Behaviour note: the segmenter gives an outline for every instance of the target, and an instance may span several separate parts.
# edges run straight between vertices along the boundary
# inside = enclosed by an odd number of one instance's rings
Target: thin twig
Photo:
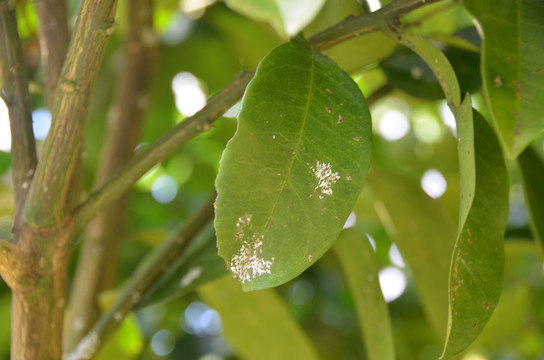
[[[38,33],[45,79],[45,91],[48,108],[52,109],[55,90],[67,52],[70,36],[68,29],[66,2],[65,0],[40,0],[35,2],[36,9],[40,30]]]
[[[32,227],[55,228],[66,218],[68,197],[77,164],[80,159],[79,154],[90,91],[95,81],[108,39],[114,29],[114,18],[116,7],[116,0],[84,0],[79,11],[78,19],[55,95],[54,107],[52,111],[52,126],[44,145],[42,159],[38,165],[30,190],[23,216],[26,223]]]
[[[187,247],[191,241],[213,217],[213,205],[215,198],[215,194],[199,208],[186,222],[181,228],[177,231],[146,259],[142,261],[129,281],[123,288],[115,304],[98,321],[76,348],[66,359],[78,359],[78,350],[92,340],[94,346],[86,348],[88,358],[92,358],[104,341],[120,324],[122,320],[128,312],[132,311],[142,298],[144,294],[159,277],[169,266]]]
[[[37,161],[34,138],[32,127],[32,108],[30,96],[28,89],[28,76],[24,64],[20,39],[18,34],[15,10],[9,0],[0,0],[0,7],[0,62],[0,73],[2,77],[3,98],[8,108],[10,120],[11,138],[12,173],[14,185],[15,201],[16,227],[19,222],[18,216],[28,190]]]

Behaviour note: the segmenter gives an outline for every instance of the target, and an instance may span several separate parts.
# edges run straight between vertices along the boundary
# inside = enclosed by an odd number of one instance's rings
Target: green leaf
[[[405,48],[400,48],[380,64],[390,83],[394,86],[409,94],[420,98],[433,100],[440,99],[444,97],[440,84],[430,68],[417,54]],[[480,61],[479,54],[469,50],[462,49],[452,46],[446,46],[443,51],[444,54],[451,64],[459,81],[460,88],[462,93],[476,91],[481,85],[480,73],[478,69]],[[467,42],[474,47],[471,43],[460,38],[456,38]]]
[[[448,303],[447,299],[449,266],[456,233],[455,223],[444,207],[436,200],[429,197],[421,188],[418,181],[414,178],[404,175],[386,172],[381,172],[374,169],[369,177],[369,184],[377,197],[376,204],[376,210],[388,234],[396,243],[413,275],[415,284],[426,316],[436,333],[443,339],[447,322],[447,315]]]
[[[481,68],[485,94],[490,110],[494,126],[507,155],[514,159],[544,128],[544,103],[541,99],[544,88],[544,32],[542,27],[544,16],[544,6],[540,0],[464,0],[464,5],[478,21],[483,31],[483,44]]]
[[[275,28],[277,32],[283,35],[292,36],[296,34],[316,16],[326,0],[226,0],[227,5],[232,9],[257,21],[267,21]]]
[[[169,267],[143,296],[139,304],[140,307],[150,306],[159,303],[165,303],[178,299],[194,290],[203,284],[216,279],[226,274],[225,264],[222,258],[218,256],[214,233],[213,229],[210,225],[201,232],[189,245],[184,253]]]
[[[308,47],[298,43],[287,43],[273,50],[261,63],[243,98],[237,133],[228,144],[223,154],[216,183],[218,193],[215,222],[219,251],[236,277],[241,280],[244,290],[252,290],[279,285],[297,276],[325,253],[337,237],[357,198],[367,175],[371,153],[371,123],[367,105],[359,89],[350,77],[329,60]]]
[[[508,203],[509,181],[500,146],[493,131],[479,113],[471,110],[470,96],[466,96],[460,108],[456,112],[458,132],[460,140],[459,153],[461,184],[461,199],[459,232],[452,257],[450,275],[449,308],[449,318],[447,338],[442,358],[446,358],[462,351],[478,337],[491,316],[499,300],[502,290],[504,274],[504,235],[508,213]]]
[[[279,359],[318,359],[315,349],[306,335],[301,329],[291,314],[284,301],[278,296],[274,290],[269,289],[257,292],[243,293],[238,285],[229,275],[218,281],[207,284],[198,289],[198,293],[208,305],[220,313],[223,325],[224,333],[238,356],[244,359],[272,360]]]
[[[541,245],[544,245],[544,163],[540,157],[528,146],[520,155],[518,158],[518,162],[522,173],[525,195],[525,199],[530,216],[531,224],[534,236],[540,241]]]
[[[390,37],[394,38],[401,44],[411,49],[421,57],[434,73],[439,83],[442,88],[450,107],[457,108],[461,102],[461,95],[459,83],[456,74],[444,53],[431,43],[420,36],[408,33],[399,33],[391,31],[387,33]]]
[[[333,248],[339,260],[352,293],[354,297],[367,355],[370,360],[395,360],[395,350],[388,308],[381,291],[378,274],[378,266],[374,257],[374,253],[370,244],[357,230],[352,228],[342,231]]]

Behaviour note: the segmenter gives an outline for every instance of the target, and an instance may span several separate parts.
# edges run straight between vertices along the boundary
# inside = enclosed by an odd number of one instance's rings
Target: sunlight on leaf
[[[284,34],[290,37],[297,33],[315,17],[325,2],[325,0],[226,0],[227,5],[234,10],[255,20],[269,22],[280,34]]]

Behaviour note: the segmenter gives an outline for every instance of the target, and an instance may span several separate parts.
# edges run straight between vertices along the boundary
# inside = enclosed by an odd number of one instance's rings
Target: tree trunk
[[[12,288],[12,321],[11,325],[12,333],[11,360],[32,360],[37,359],[50,360],[60,360],[62,355],[62,341],[63,319],[66,300],[67,266],[70,252],[53,244],[65,244],[70,236],[70,231],[63,231],[63,234],[49,234],[45,236],[41,236],[35,233],[29,228],[25,227],[22,236],[16,236],[16,246],[20,252],[25,262],[24,272],[18,284]]]

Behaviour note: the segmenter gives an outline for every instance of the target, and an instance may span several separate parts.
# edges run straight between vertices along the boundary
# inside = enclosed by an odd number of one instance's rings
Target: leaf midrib
[[[288,182],[291,176],[296,159],[299,153],[302,142],[302,139],[309,115],[311,104],[313,97],[313,92],[315,77],[315,60],[312,53],[312,51],[310,48],[310,62],[311,60],[309,88],[308,98],[305,106],[303,120],[296,144],[295,151],[291,153],[293,154],[285,177],[281,184],[279,192],[275,199],[269,215],[267,219],[263,224],[263,231],[260,232],[264,234],[268,225],[270,222],[274,213],[275,213],[278,203],[284,192]]]

